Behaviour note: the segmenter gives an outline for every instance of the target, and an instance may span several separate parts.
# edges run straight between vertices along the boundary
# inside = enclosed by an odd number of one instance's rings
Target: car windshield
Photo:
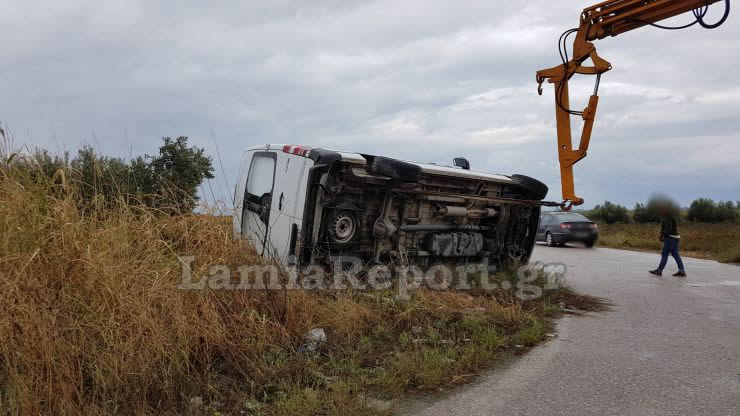
[[[564,214],[559,214],[555,217],[561,222],[571,222],[586,221],[590,221],[589,219],[582,215],[577,213],[568,213]]]

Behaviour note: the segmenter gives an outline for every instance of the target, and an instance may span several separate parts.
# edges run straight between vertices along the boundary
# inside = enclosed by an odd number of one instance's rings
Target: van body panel
[[[344,255],[360,258],[366,265],[387,262],[412,264],[424,268],[441,263],[458,265],[485,262],[500,264],[507,262],[526,262],[532,253],[541,206],[528,197],[528,191],[510,177],[433,164],[388,160],[400,168],[416,165],[421,173],[411,181],[398,181],[369,167],[373,156],[290,145],[273,145],[252,146],[245,154],[235,195],[243,195],[241,207],[235,197],[235,212],[234,227],[237,232],[254,244],[260,254],[283,264],[316,264],[331,267],[333,256]],[[267,154],[274,160],[274,166],[264,158]],[[262,207],[268,211],[266,216],[258,204],[268,204]]]
[[[303,214],[303,202],[305,198],[306,180],[305,173],[307,165],[313,165],[312,161],[308,158],[277,151],[277,171],[276,186],[272,201],[268,240],[270,241],[270,256],[283,263],[288,261],[290,247],[294,224],[301,225]]]
[[[471,170],[465,170],[455,167],[429,163],[425,163],[403,160],[403,162],[409,163],[420,167],[424,173],[448,176],[464,177],[473,179],[492,180],[503,183],[511,183],[512,181],[508,176]],[[365,164],[366,160],[360,153],[337,152],[341,155],[343,161],[351,163]]]

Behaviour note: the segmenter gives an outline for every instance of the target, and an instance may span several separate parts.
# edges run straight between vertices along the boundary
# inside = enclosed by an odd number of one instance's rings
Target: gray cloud
[[[113,2],[71,0],[12,2],[0,16],[3,92],[0,96],[0,118],[14,130],[17,141],[53,149],[75,149],[82,142],[97,143],[105,152],[123,155],[155,152],[161,136],[187,135],[215,157],[211,128],[215,131],[227,176],[236,175],[241,152],[250,145],[272,142],[297,143],[382,154],[413,160],[446,162],[459,155],[467,156],[476,169],[506,173],[523,173],[538,177],[551,185],[551,199],[559,198],[552,87],[541,97],[536,94],[534,71],[558,64],[556,41],[562,30],[576,25],[581,5],[566,1],[503,2],[403,1],[346,1],[194,2]],[[591,205],[607,199],[631,205],[659,188],[686,203],[697,196],[740,200],[740,87],[734,73],[740,57],[740,32],[733,14],[722,28],[711,31],[696,28],[670,32],[646,28],[598,43],[600,54],[615,65],[603,78],[599,113],[589,156],[575,167],[579,192]],[[584,106],[594,80],[577,80],[572,87],[573,107]],[[220,195],[230,191],[214,185]]]

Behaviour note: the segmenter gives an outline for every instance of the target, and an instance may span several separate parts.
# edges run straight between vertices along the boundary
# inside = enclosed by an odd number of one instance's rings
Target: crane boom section
[[[634,29],[688,12],[706,7],[720,0],[613,0],[603,2],[587,8],[582,12],[582,20],[590,26],[586,39],[590,41],[610,36],[616,36]]]
[[[725,16],[716,25],[707,25],[702,20],[709,6],[721,0],[609,0],[585,8],[581,14],[579,27],[565,32],[561,37],[560,45],[565,51],[565,55],[561,49],[562,64],[551,68],[537,71],[538,92],[542,95],[542,84],[545,80],[555,85],[555,94],[557,133],[563,202],[562,206],[566,209],[583,203],[583,199],[575,195],[573,165],[586,156],[594,123],[598,101],[598,89],[601,75],[612,68],[611,64],[597,54],[593,41],[607,37],[614,36],[679,15],[692,11],[697,21],[683,27],[698,23],[707,28],[717,27],[723,22],[729,12],[729,0],[725,0],[726,7]],[[587,107],[582,111],[574,111],[569,108],[568,81],[575,74],[597,75],[594,92],[590,98]],[[571,115],[581,116],[584,121],[579,146],[573,149],[570,122]],[[566,47],[567,37],[575,33],[572,50],[572,56],[569,60]],[[592,67],[583,65],[589,58],[592,62]]]

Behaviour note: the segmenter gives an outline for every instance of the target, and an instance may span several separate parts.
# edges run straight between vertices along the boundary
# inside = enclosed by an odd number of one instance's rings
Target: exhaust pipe
[[[493,217],[499,212],[494,208],[472,209],[458,206],[436,205],[436,215],[443,217],[456,217],[479,218]]]

